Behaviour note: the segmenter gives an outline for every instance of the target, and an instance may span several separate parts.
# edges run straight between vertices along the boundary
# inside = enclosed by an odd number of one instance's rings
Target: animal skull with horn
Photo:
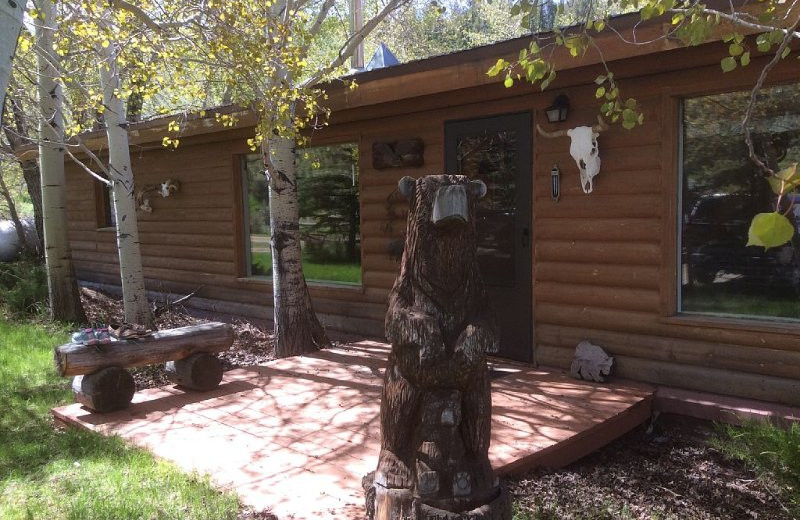
[[[592,183],[593,178],[599,173],[601,162],[597,140],[600,133],[609,127],[598,114],[598,124],[591,126],[582,126],[571,129],[552,132],[545,131],[537,124],[537,130],[543,137],[550,138],[569,136],[571,140],[570,153],[580,170],[581,187],[585,193],[591,193],[593,188]]]

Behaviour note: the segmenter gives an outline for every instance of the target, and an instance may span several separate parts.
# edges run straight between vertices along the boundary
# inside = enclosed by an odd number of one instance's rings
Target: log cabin
[[[719,40],[687,49],[671,39],[654,39],[659,23],[637,24],[638,18],[624,15],[613,20],[619,31],[651,42],[631,47],[612,35],[600,35],[596,40],[624,95],[637,98],[644,123],[629,131],[614,123],[598,137],[601,167],[590,194],[584,192],[567,137],[546,137],[536,126],[549,133],[595,123],[598,110],[595,77],[606,72],[595,50],[573,59],[559,48],[551,56],[559,75],[546,91],[520,81],[510,88],[485,73],[501,57],[512,60],[528,41],[524,38],[356,74],[357,89],[336,81],[326,87],[331,115],[326,125],[309,133],[309,144],[299,157],[305,270],[317,314],[329,329],[382,338],[388,292],[398,274],[407,207],[395,188],[402,177],[455,172],[482,179],[488,187],[477,226],[482,267],[500,327],[502,358],[566,368],[579,341],[590,340],[614,356],[616,375],[662,385],[798,406],[800,397],[800,236],[774,251],[745,246],[750,218],[775,203],[768,186],[748,160],[741,129],[742,108],[767,57],[754,51],[751,64],[723,74],[719,66],[728,46]],[[185,121],[177,150],[161,146],[171,117],[131,125],[132,151],[137,187],[177,180],[181,188],[169,198],[151,197],[152,211],[138,213],[143,259],[149,291],[184,294],[202,287],[192,302],[201,308],[245,317],[270,319],[272,309],[266,191],[258,162],[245,141],[252,136],[252,122],[243,111],[237,128],[224,128],[210,115]],[[68,164],[69,229],[75,266],[80,280],[109,287],[120,284],[108,191],[78,168]],[[767,77],[755,116],[756,147],[778,167],[800,159],[800,66],[795,58],[782,61]],[[547,113],[560,100],[566,120],[549,122]],[[800,210],[789,211],[798,230]],[[88,141],[101,150],[101,134]],[[217,113],[236,111],[224,106]]]

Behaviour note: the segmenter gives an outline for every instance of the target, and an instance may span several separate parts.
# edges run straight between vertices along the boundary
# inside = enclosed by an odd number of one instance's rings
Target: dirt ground
[[[515,520],[532,519],[599,520],[656,519],[741,520],[748,519],[790,520],[794,519],[783,506],[773,486],[759,479],[739,463],[727,458],[709,444],[709,439],[716,434],[712,423],[674,415],[662,415],[650,424],[638,428],[602,449],[565,468],[550,471],[540,470],[507,481],[517,508]]]
[[[604,448],[568,467],[557,470],[540,470],[505,480],[514,500],[514,520],[668,520],[795,520],[782,505],[778,491],[738,463],[728,459],[710,445],[709,440],[715,433],[713,424],[684,417],[663,415],[631,432]],[[234,323],[234,347],[220,355],[226,370],[242,366],[261,364],[273,358],[272,333],[244,321]],[[99,324],[115,323],[122,314],[121,301],[85,287],[81,292],[89,321]],[[159,329],[178,327],[201,322],[179,306],[162,313],[156,320]],[[135,369],[134,376],[138,389],[169,384],[160,366]],[[268,512],[242,510],[239,520],[275,520]]]

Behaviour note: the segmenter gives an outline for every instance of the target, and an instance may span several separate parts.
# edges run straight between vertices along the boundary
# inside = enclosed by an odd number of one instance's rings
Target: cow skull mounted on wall
[[[599,133],[609,128],[602,117],[598,115],[598,124],[591,126],[581,126],[571,129],[552,132],[546,132],[537,124],[537,130],[543,137],[550,138],[569,136],[571,140],[570,149],[570,154],[575,161],[580,171],[581,187],[585,193],[591,193],[593,188],[592,182],[594,177],[599,173],[601,162],[597,140]]]

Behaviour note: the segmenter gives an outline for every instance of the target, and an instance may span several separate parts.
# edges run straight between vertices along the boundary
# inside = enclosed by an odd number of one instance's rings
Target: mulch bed
[[[727,458],[709,444],[709,438],[715,434],[713,424],[684,417],[664,415],[648,425],[643,425],[602,449],[570,466],[557,470],[540,470],[505,481],[514,498],[516,520],[683,520],[687,519],[710,520],[752,519],[757,520],[795,520],[783,506],[774,489],[738,463]],[[233,348],[220,354],[225,370],[261,364],[274,358],[272,331],[254,326],[245,320],[233,324],[235,336]],[[122,315],[122,305],[118,299],[85,287],[82,291],[83,304],[90,321],[100,324],[116,323]],[[171,307],[156,318],[158,329],[172,328],[199,323],[206,320],[193,317],[183,307]],[[170,384],[161,366],[152,366],[133,370],[138,389]],[[276,520],[270,513],[244,509],[238,520]]]
[[[794,518],[783,507],[775,489],[738,463],[727,458],[709,444],[709,438],[716,434],[712,423],[679,416],[663,415],[649,425],[643,425],[602,449],[561,470],[540,470],[507,481],[518,510],[515,520],[585,520],[671,519],[724,520],[756,519],[790,520]]]

